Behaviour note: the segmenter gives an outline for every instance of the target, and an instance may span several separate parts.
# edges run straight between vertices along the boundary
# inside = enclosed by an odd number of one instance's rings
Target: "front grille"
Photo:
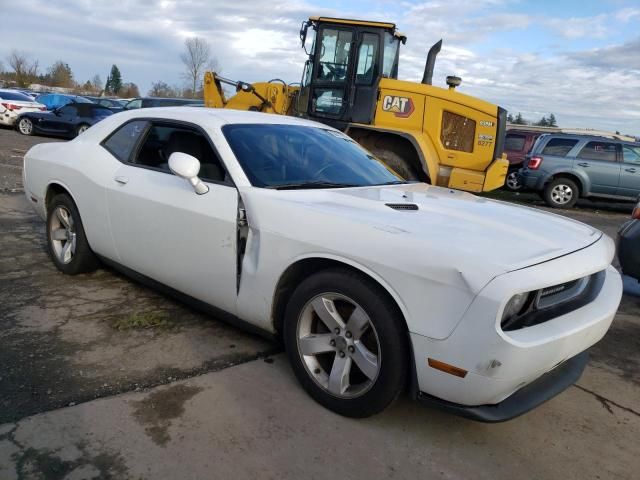
[[[606,274],[604,270],[595,274],[561,284],[548,287],[532,293],[533,296],[522,313],[506,321],[502,326],[502,330],[511,331],[540,324],[580,308],[594,300],[601,291]]]
[[[386,203],[385,205],[393,209],[398,210],[418,210],[419,208],[417,204],[407,203]]]

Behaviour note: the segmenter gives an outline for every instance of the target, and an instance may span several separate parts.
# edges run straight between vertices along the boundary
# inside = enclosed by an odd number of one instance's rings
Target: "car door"
[[[619,145],[613,142],[601,141],[588,141],[577,154],[573,164],[575,169],[581,169],[589,178],[591,185],[591,193],[598,194],[614,195],[617,191],[620,179],[621,164],[618,160]]]
[[[637,197],[640,193],[640,145],[622,144],[622,162],[619,189],[618,187],[617,195],[632,197]]]
[[[196,127],[174,122],[153,120],[147,128],[140,145],[116,172],[107,191],[110,225],[120,263],[133,270],[181,292],[234,314],[236,302],[236,224],[238,212],[238,196],[236,188],[229,181],[222,164],[207,135]],[[196,194],[189,182],[172,174],[168,168],[168,158],[175,150],[195,156],[201,161],[203,171],[209,172],[210,179],[204,178],[210,191],[203,195]],[[183,138],[177,142],[173,141],[177,134]]]

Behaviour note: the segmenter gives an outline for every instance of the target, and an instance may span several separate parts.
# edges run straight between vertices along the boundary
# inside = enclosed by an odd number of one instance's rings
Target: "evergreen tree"
[[[514,124],[521,125],[526,125],[527,123],[524,119],[520,112],[518,112],[513,122]]]
[[[114,64],[111,69],[107,85],[109,92],[117,95],[122,87],[122,79],[121,74],[117,66]]]
[[[509,113],[507,116],[507,121],[508,123],[512,123],[514,122],[514,118],[512,114]]]
[[[547,121],[549,127],[557,127],[557,121],[553,113],[550,113],[548,118]]]

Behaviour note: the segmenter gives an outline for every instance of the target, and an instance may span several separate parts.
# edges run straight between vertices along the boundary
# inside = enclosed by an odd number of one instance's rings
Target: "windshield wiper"
[[[287,184],[271,185],[264,188],[267,188],[280,190],[297,189],[311,189],[334,188],[341,188],[356,187],[360,185],[351,184],[330,182],[318,181],[308,181],[310,182],[292,183]]]

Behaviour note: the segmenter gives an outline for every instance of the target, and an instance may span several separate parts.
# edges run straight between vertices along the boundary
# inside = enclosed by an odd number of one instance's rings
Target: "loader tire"
[[[373,149],[372,153],[398,174],[406,180],[420,180],[418,175],[408,161],[395,152],[389,150]]]

